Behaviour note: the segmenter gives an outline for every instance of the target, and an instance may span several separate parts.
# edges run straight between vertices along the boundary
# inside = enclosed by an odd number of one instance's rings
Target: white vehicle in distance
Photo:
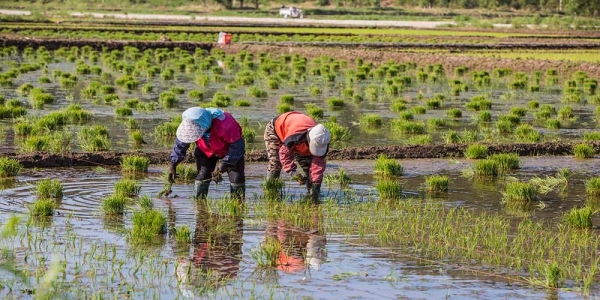
[[[280,8],[279,13],[279,14],[285,18],[291,17],[292,18],[303,18],[302,10],[292,6],[293,7],[285,7],[285,5],[284,5]]]

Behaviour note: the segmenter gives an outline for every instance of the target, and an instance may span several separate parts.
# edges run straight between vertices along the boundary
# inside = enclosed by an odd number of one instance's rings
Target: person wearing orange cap
[[[264,134],[264,138],[269,162],[267,170],[268,172],[267,180],[272,180],[278,178],[282,169],[293,178],[297,179],[299,183],[306,184],[309,199],[314,203],[319,202],[321,184],[326,165],[325,158],[329,148],[329,144],[331,137],[329,130],[309,116],[299,112],[293,111],[282,114],[271,120],[266,126]],[[294,160],[298,163],[306,175],[299,174]]]

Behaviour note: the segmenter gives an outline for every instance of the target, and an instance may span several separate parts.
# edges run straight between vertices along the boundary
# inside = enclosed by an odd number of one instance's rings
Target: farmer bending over
[[[299,112],[289,112],[281,115],[270,121],[266,126],[264,137],[269,163],[267,180],[271,180],[279,178],[282,169],[301,184],[306,184],[309,198],[313,203],[319,203],[320,189],[326,165],[325,160],[325,155],[327,154],[330,140],[330,132],[321,124],[317,124],[316,121],[309,116]],[[296,160],[308,178],[296,171],[297,167],[293,160]]]
[[[244,158],[245,148],[245,142],[242,136],[242,129],[232,115],[217,108],[207,108],[193,107],[186,110],[182,115],[183,119],[176,132],[175,144],[171,153],[170,159],[169,182],[174,183],[177,164],[184,160],[187,151],[191,143],[197,143],[194,152],[198,174],[195,182],[194,195],[195,199],[205,199],[208,193],[210,181],[214,180],[218,185],[222,180],[221,173],[228,173],[230,184],[230,192],[233,197],[243,199],[245,192]],[[217,165],[219,158],[221,162]]]

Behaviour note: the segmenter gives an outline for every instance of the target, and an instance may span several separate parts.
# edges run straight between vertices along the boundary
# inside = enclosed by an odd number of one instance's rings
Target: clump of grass
[[[261,89],[255,86],[253,86],[248,89],[248,95],[253,97],[260,98],[264,98],[268,96],[268,95],[267,91]]]
[[[563,221],[568,225],[576,228],[585,229],[592,229],[592,217],[595,212],[591,207],[586,206],[582,208],[573,208],[564,214]]]
[[[287,95],[282,95],[280,99],[280,103],[283,104],[293,105],[295,100],[295,99],[293,95],[285,94]]]
[[[501,194],[503,194],[503,201],[508,204],[516,202],[530,202],[536,199],[538,192],[536,186],[529,182],[522,182],[516,181],[514,182],[509,182],[506,186],[505,191]]]
[[[345,102],[344,99],[336,97],[331,97],[327,99],[326,100],[326,101],[328,105],[331,109],[340,109],[344,107],[345,106]]]
[[[441,192],[446,192],[448,191],[449,183],[449,177],[444,175],[433,175],[426,177],[425,182],[426,188],[428,192],[436,193]]]
[[[283,199],[284,193],[283,188],[285,187],[285,183],[280,177],[275,179],[268,179],[264,181],[261,185],[263,189],[264,196],[267,201],[279,201]]]
[[[593,146],[590,145],[585,143],[581,143],[583,144],[578,144],[573,147],[574,154],[576,159],[577,158],[582,159],[593,158],[596,152]]]
[[[324,112],[323,108],[311,103],[309,103],[305,105],[306,110],[308,115],[312,117],[312,118],[316,120],[321,119],[324,117]]]
[[[233,103],[234,107],[247,107],[251,106],[251,102],[248,100],[242,99],[238,99],[240,100],[237,100]]]
[[[596,197],[600,197],[600,177],[593,177],[585,181],[585,185],[586,193],[588,196]]]
[[[585,132],[583,136],[583,139],[586,141],[600,141],[600,132],[595,132],[596,131],[592,132]]]
[[[381,180],[376,184],[376,188],[379,193],[381,199],[389,200],[390,199],[398,199],[401,197],[403,188],[401,181],[397,180]]]
[[[392,131],[405,134],[423,134],[426,130],[426,125],[422,122],[416,121],[412,121],[401,119],[393,119],[390,125]],[[438,120],[440,119],[435,119]]]
[[[331,135],[331,142],[344,142],[348,141],[352,139],[352,137],[350,129],[340,124],[335,121],[329,121],[324,123],[324,126],[330,131]]]
[[[105,215],[112,216],[119,215],[123,215],[125,210],[125,205],[126,197],[123,195],[111,195],[102,199],[102,209],[105,214]]]
[[[118,107],[116,108],[115,109],[115,114],[118,116],[124,117],[125,116],[131,116],[133,115],[133,111],[131,108],[127,107]]]
[[[130,197],[134,197],[138,195],[141,190],[141,185],[138,184],[137,181],[128,179],[123,179],[116,181],[114,184],[114,194],[117,196]]]
[[[559,286],[559,281],[562,273],[558,263],[554,262],[545,265],[543,270],[546,281],[546,286],[552,288],[558,288]]]
[[[190,243],[192,239],[191,236],[191,231],[189,227],[185,225],[180,225],[182,226],[177,226],[174,231],[175,231],[175,238],[178,243]]]
[[[446,115],[452,118],[453,118],[457,119],[462,117],[462,111],[458,108],[450,108],[446,113]]]
[[[135,211],[132,218],[133,226],[130,233],[131,241],[135,243],[148,244],[154,240],[156,236],[165,233],[166,229],[166,217],[160,212],[154,209]]]
[[[129,155],[122,158],[121,166],[123,172],[132,173],[140,173],[147,172],[150,162],[149,158],[141,156],[135,155]]]
[[[382,117],[376,114],[365,114],[361,116],[359,121],[361,125],[366,127],[373,128],[377,128],[382,126]]]
[[[167,91],[160,93],[158,100],[159,104],[164,108],[174,108],[178,101],[176,96],[174,93]]]
[[[426,108],[422,106],[414,106],[410,109],[412,113],[417,114],[425,114],[426,112]]]
[[[282,114],[288,112],[293,111],[294,109],[292,105],[286,103],[282,103],[277,105],[277,109],[278,113]]]
[[[339,184],[339,185],[341,189],[346,189],[352,181],[350,177],[347,175],[345,170],[341,168],[340,168],[337,173],[333,174],[329,174],[325,175],[324,180],[323,178],[324,183],[330,186],[334,185]]]
[[[543,137],[541,133],[534,129],[532,125],[526,124],[521,124],[516,128],[515,133],[515,134],[520,141],[534,143],[541,141]]]
[[[143,210],[152,210],[154,206],[154,203],[151,197],[147,195],[144,195],[139,198],[138,203],[139,207]]]
[[[515,153],[501,153],[497,154],[494,154],[489,157],[489,159],[494,160],[498,163],[498,167],[501,172],[506,172],[506,171],[519,169],[519,165],[520,163],[519,159],[519,155]]]
[[[143,138],[143,136],[140,130],[135,130],[130,132],[130,138],[131,140],[135,146],[139,146],[143,144],[145,144],[145,142]]]
[[[195,165],[187,164],[178,164],[176,169],[177,179],[183,182],[190,182],[194,181],[198,174],[198,171]],[[165,174],[168,175],[168,173]]]
[[[546,122],[546,127],[549,129],[559,129],[561,128],[561,124],[559,119],[555,118],[551,118],[553,119],[548,119]]]
[[[21,163],[14,159],[6,157],[0,157],[0,178],[8,178],[17,176],[20,171],[21,171],[22,167]]]
[[[265,268],[268,267],[276,267],[278,264],[278,259],[281,252],[283,250],[281,244],[277,238],[267,237],[263,243],[259,246],[251,250],[250,253],[253,259],[259,267]]]
[[[497,176],[499,173],[498,163],[494,160],[488,159],[482,159],[484,160],[477,161],[474,165],[474,172],[475,176],[480,177],[488,177]]]
[[[39,198],[46,199],[57,199],[62,198],[63,194],[63,187],[61,182],[57,179],[51,179],[47,178],[37,182],[36,187],[36,191]]]
[[[375,161],[374,170],[375,174],[382,176],[388,177],[393,176],[400,176],[403,174],[404,170],[400,163],[396,160],[388,157],[382,154],[378,156],[377,160]]]
[[[254,129],[246,127],[245,127],[243,128],[242,129],[242,135],[246,143],[246,145],[253,143],[255,140],[256,135],[256,131]]]
[[[473,145],[469,145],[465,152],[465,157],[469,158],[470,159],[482,159],[487,157],[488,155],[488,147],[484,145],[478,144],[471,144]]]
[[[28,206],[29,211],[32,216],[52,216],[56,207],[56,202],[52,199],[39,199],[34,202]]]
[[[111,146],[108,137],[108,130],[105,126],[99,125],[94,126],[81,128],[78,137],[80,144],[81,148],[87,151],[104,151],[109,150]]]

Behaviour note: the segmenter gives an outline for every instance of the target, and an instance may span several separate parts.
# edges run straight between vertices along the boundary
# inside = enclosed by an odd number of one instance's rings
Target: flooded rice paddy
[[[567,280],[560,289],[547,288],[533,279],[474,260],[442,259],[402,243],[382,245],[376,242],[380,229],[363,233],[356,225],[349,224],[360,204],[381,202],[374,187],[378,179],[373,176],[373,161],[328,161],[327,174],[334,174],[343,168],[353,181],[344,191],[337,184],[323,187],[324,203],[287,213],[296,215],[280,215],[269,211],[274,202],[266,201],[263,196],[264,164],[248,164],[247,194],[244,213],[231,215],[218,207],[225,201],[228,191],[227,178],[222,185],[211,185],[208,202],[191,200],[193,184],[175,184],[170,198],[155,198],[163,183],[164,166],[151,166],[148,174],[137,179],[141,187],[140,195],[150,195],[156,208],[167,216],[168,232],[157,237],[151,245],[140,246],[133,243],[127,237],[132,224],[132,212],[137,209],[136,199],[128,203],[125,214],[118,218],[106,218],[101,208],[102,199],[112,194],[114,183],[124,177],[118,168],[79,168],[27,169],[12,182],[5,182],[0,194],[0,204],[2,225],[12,215],[21,216],[17,237],[3,240],[4,262],[0,271],[0,294],[5,299],[43,296],[65,298],[198,299],[202,298],[237,299],[298,299],[302,298],[325,299],[392,299],[471,298],[482,299],[581,298],[583,293],[578,284]],[[535,176],[554,175],[559,168],[569,167],[573,174],[565,190],[547,193],[528,210],[518,214],[507,210],[501,203],[503,179],[481,182],[461,176],[461,171],[472,165],[472,160],[438,159],[400,160],[404,170],[401,203],[413,198],[429,199],[448,208],[461,207],[480,214],[501,215],[515,222],[528,218],[556,226],[562,213],[587,201],[583,181],[599,171],[595,160],[578,160],[568,157],[521,157],[521,169],[508,175],[525,181]],[[52,217],[28,217],[28,206],[36,200],[35,184],[43,178],[54,178],[62,181],[64,195]],[[434,174],[450,175],[449,191],[432,198],[422,191],[425,177]],[[256,252],[270,238],[279,241],[281,249],[275,266],[262,266]],[[283,207],[296,207],[305,191],[295,183],[286,182]],[[193,237],[190,244],[175,241],[174,228],[187,224]],[[598,295],[598,286],[593,284],[587,294],[593,297]],[[373,219],[379,216],[359,216]],[[593,218],[595,227],[600,220]]]

